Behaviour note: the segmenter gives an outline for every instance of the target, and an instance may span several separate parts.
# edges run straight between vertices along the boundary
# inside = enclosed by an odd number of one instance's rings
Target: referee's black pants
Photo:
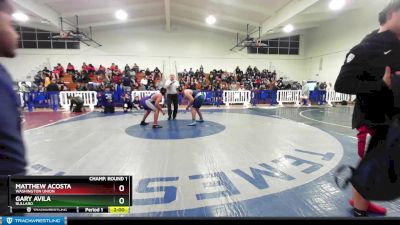
[[[168,115],[170,119],[172,114],[172,110],[171,106],[172,104],[174,105],[173,118],[175,119],[177,115],[178,109],[178,94],[169,94],[167,95],[168,103]]]

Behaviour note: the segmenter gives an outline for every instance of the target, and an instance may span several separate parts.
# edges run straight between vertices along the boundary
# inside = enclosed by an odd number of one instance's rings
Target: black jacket
[[[59,92],[60,91],[58,85],[53,83],[52,83],[48,85],[46,89],[47,89],[48,92]]]
[[[6,175],[24,174],[26,165],[25,154],[25,149],[22,136],[20,112],[18,109],[20,105],[19,99],[13,90],[11,78],[4,68],[0,65],[0,141],[0,177]],[[2,188],[0,179],[0,194]],[[1,201],[1,195],[0,197],[0,203]]]
[[[398,113],[398,109],[394,107],[394,97],[393,93],[386,85],[383,81],[386,66],[390,66],[393,72],[400,70],[400,42],[394,33],[389,31],[380,33],[374,31],[366,37],[361,43],[356,46],[347,54],[346,59],[335,85],[335,91],[340,93],[353,94],[357,95],[353,116],[353,128],[357,128],[363,125],[370,127],[386,124],[394,115]]]

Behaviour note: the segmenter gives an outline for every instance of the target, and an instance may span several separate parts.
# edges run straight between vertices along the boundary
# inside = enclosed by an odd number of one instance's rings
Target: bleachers
[[[76,90],[76,84],[74,83],[71,75],[67,73],[63,74],[63,79],[64,83],[68,88],[69,90],[74,91]]]
[[[64,73],[62,78],[63,82],[68,88],[71,91],[76,91],[77,83],[74,83],[72,77],[73,76],[68,73]],[[140,84],[141,80],[145,77],[145,74],[143,73],[137,73],[136,76],[136,82]],[[98,83],[97,76],[93,74],[90,74],[89,77],[90,81],[88,82]]]

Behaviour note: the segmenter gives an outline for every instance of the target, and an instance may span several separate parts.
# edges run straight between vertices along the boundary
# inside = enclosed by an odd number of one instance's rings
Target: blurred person
[[[88,67],[88,72],[91,73],[95,73],[96,72],[96,68],[91,64],[89,64]]]
[[[66,72],[72,74],[76,73],[75,72],[75,67],[70,63],[68,63]]]
[[[123,91],[125,92],[129,92],[131,91],[132,81],[130,77],[128,76],[130,75],[124,75],[124,77],[122,79]]]
[[[127,63],[124,69],[124,71],[127,75],[128,71],[129,73],[131,69],[129,65]]]
[[[394,96],[392,82],[392,76],[396,76],[400,75],[400,52],[399,48],[400,44],[400,0],[392,0],[379,14],[380,29],[374,31],[363,39],[361,43],[351,49],[347,55],[343,66],[335,84],[335,91],[347,94],[356,94],[356,99],[353,116],[353,121],[352,128],[358,130],[358,154],[360,159],[363,159],[367,152],[370,137],[379,136],[378,131],[388,128],[391,119],[395,116],[399,114],[400,109],[395,106],[396,100]],[[368,213],[386,214],[387,210],[383,207],[373,203],[364,198],[354,187],[353,190],[353,198],[348,202],[353,208],[354,217],[367,217]],[[396,85],[395,89],[400,89]]]
[[[132,70],[136,72],[134,73],[139,73],[140,72],[139,67],[135,62],[134,65],[132,69],[134,69]]]
[[[64,67],[59,63],[58,62],[56,69],[57,67],[58,72],[59,70],[59,75],[62,77],[65,71],[64,72]]]
[[[50,97],[50,107],[54,110],[52,111],[57,111],[59,103],[59,95],[60,89],[55,78],[53,78],[51,82],[46,88],[46,90],[48,94]]]
[[[114,98],[114,94],[115,93],[111,92],[111,88],[108,86],[105,91],[102,97],[103,107],[104,111],[104,114],[108,114],[109,113],[113,114],[115,113]]]
[[[60,71],[56,68],[58,67],[54,67],[54,68],[51,74],[52,78],[53,80],[53,78],[58,79],[60,78]]]
[[[88,73],[89,68],[87,64],[84,62],[81,68],[82,70],[82,72]]]
[[[8,203],[7,192],[8,194],[7,179],[7,175],[24,175],[26,171],[25,149],[22,136],[21,127],[21,112],[19,111],[20,101],[13,89],[13,82],[11,76],[0,63],[0,125],[1,123],[0,130],[0,215],[4,215],[8,214]],[[13,25],[13,21],[12,14],[14,10],[8,0],[0,0],[0,57],[10,58],[14,58],[16,54],[16,50],[18,46],[18,36]]]
[[[308,84],[307,86],[307,81],[303,81],[302,84],[302,89],[301,98],[300,96],[301,101],[306,101],[306,105],[307,107],[311,107],[310,96],[310,92]]]
[[[86,112],[86,110],[84,106],[84,101],[81,96],[77,95],[79,96],[69,96],[67,97],[70,102],[70,111],[77,113]]]
[[[106,68],[104,66],[100,65],[96,73],[102,75],[106,75]]]
[[[132,110],[134,106],[132,101],[131,96],[129,93],[125,93],[123,97],[122,96],[123,102],[123,109],[124,113],[127,113],[128,111],[132,111]]]
[[[137,110],[142,109],[144,108],[140,105],[140,100],[138,96],[137,95],[133,101],[133,107],[137,109]]]

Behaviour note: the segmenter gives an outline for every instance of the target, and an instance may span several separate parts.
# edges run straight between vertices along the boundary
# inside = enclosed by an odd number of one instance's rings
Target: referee
[[[170,75],[170,79],[166,82],[165,87],[167,90],[168,110],[168,120],[172,120],[171,119],[175,120],[177,115],[178,109],[178,88],[180,87],[179,82],[175,79],[175,75]],[[172,115],[172,109],[171,105],[173,104],[174,106],[173,117],[171,117]]]
[[[20,113],[18,109],[20,105],[19,99],[13,89],[11,77],[0,63],[0,148],[0,215],[7,215],[7,210],[8,200],[7,195],[8,191],[7,186],[7,175],[24,175],[26,163],[25,156],[25,150],[22,137]],[[18,36],[13,26],[12,17],[13,10],[8,0],[0,0],[0,57],[12,58],[15,57],[15,51],[18,46]]]
[[[378,132],[377,128],[387,126],[389,120],[395,115],[399,113],[399,109],[394,106],[395,100],[392,85],[391,74],[400,75],[400,0],[392,0],[379,15],[380,28],[374,31],[363,39],[361,43],[351,49],[347,56],[335,85],[335,91],[343,93],[356,95],[356,101],[353,116],[353,129],[358,129],[358,154],[361,160],[366,153],[365,151],[368,147],[368,136],[374,136]],[[359,217],[367,216],[367,212],[379,214],[386,214],[386,209],[378,205],[374,204],[363,198],[356,189],[353,189],[353,199],[349,200],[350,205],[354,207],[354,216]]]

